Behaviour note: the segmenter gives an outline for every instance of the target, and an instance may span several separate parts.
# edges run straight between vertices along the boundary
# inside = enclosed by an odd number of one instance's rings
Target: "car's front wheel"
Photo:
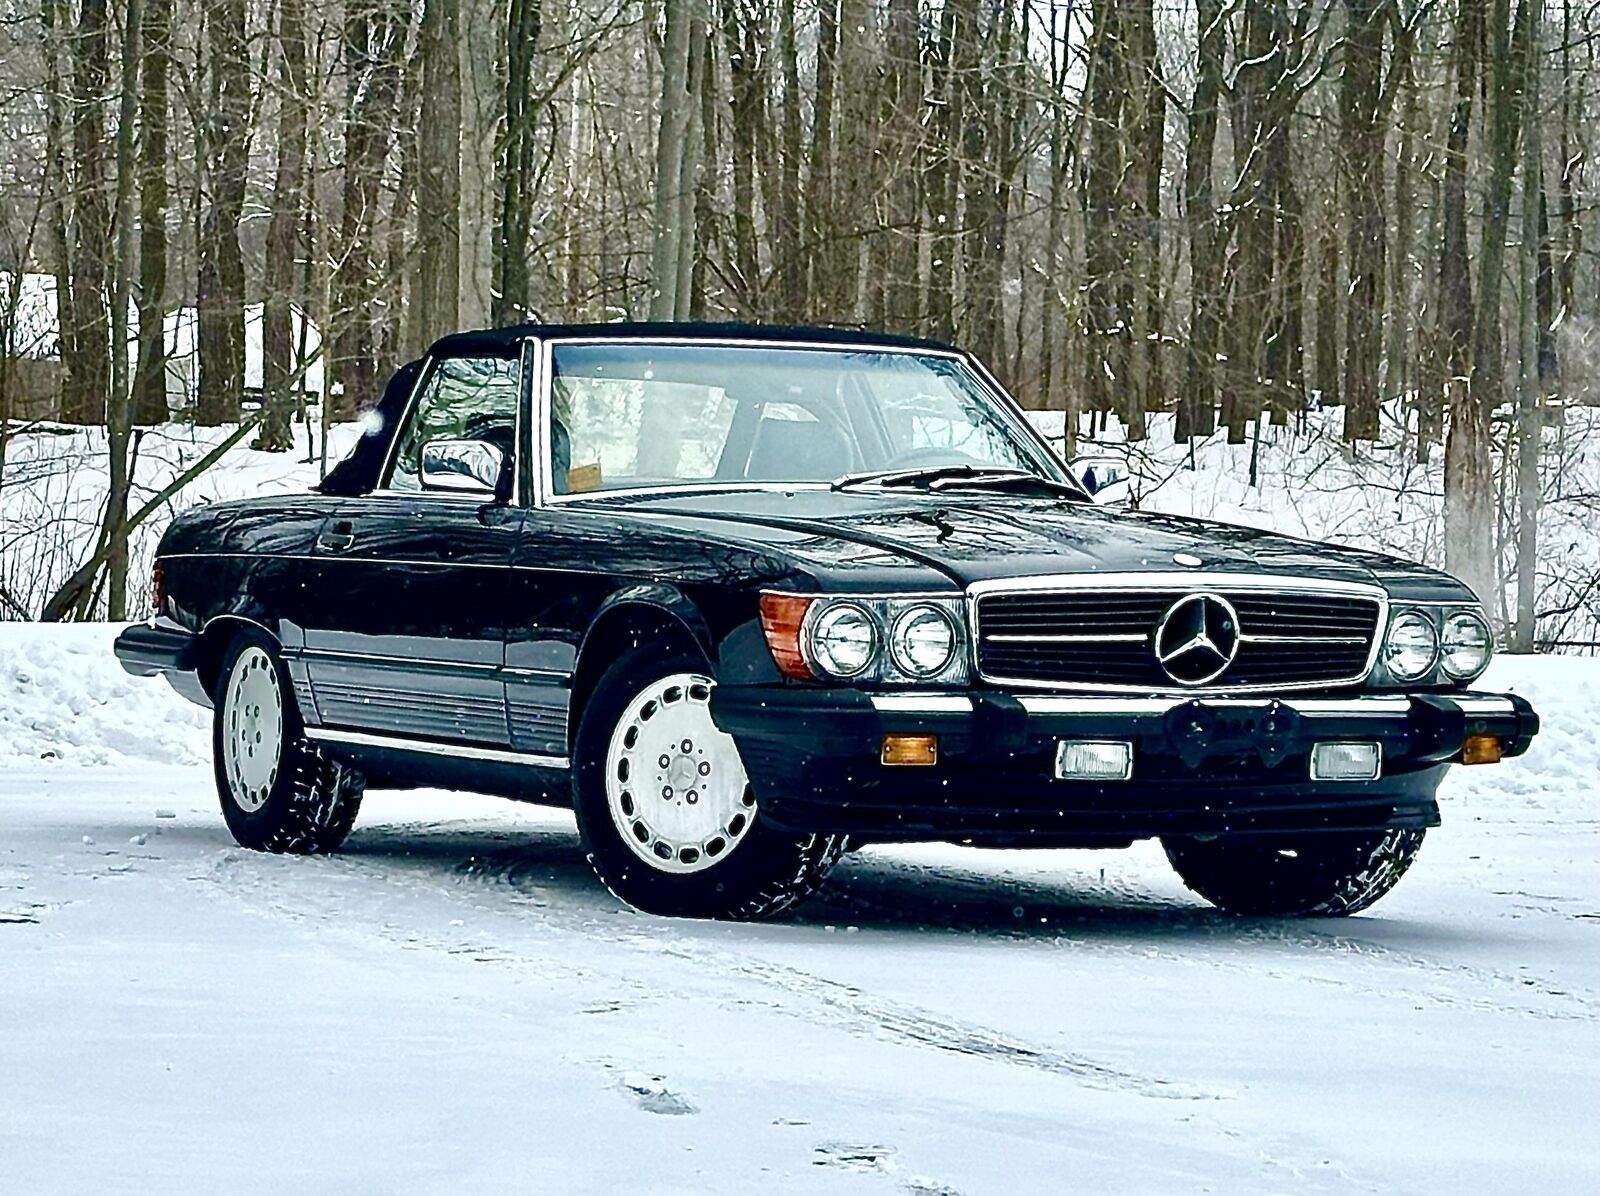
[[[1230,913],[1260,916],[1342,916],[1360,912],[1388,893],[1405,873],[1419,851],[1425,834],[1424,830],[1396,829],[1370,832],[1320,832],[1289,836],[1224,836],[1208,839],[1170,837],[1162,841],[1170,862],[1188,888]]]
[[[281,853],[321,853],[335,851],[349,834],[359,811],[365,781],[359,772],[331,760],[304,735],[300,715],[275,645],[263,634],[247,630],[234,639],[224,658],[215,687],[213,744],[215,777],[224,819],[237,843],[248,848]]]
[[[618,898],[644,911],[661,915],[749,920],[772,916],[814,892],[843,851],[843,838],[819,835],[790,836],[759,822],[752,791],[735,742],[712,721],[708,706],[713,683],[703,659],[687,651],[644,644],[623,655],[604,672],[583,712],[576,739],[574,799],[580,829],[596,874]]]

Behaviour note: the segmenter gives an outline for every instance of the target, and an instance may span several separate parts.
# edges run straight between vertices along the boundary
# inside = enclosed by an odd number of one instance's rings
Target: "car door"
[[[322,724],[385,737],[502,747],[509,742],[503,670],[508,576],[524,513],[512,499],[516,431],[523,394],[516,357],[441,357],[429,363],[376,491],[343,501],[322,529],[313,559],[322,609],[306,632],[306,665]],[[477,441],[492,446],[504,461],[504,474],[495,480],[499,495],[431,480],[423,468],[424,446]]]

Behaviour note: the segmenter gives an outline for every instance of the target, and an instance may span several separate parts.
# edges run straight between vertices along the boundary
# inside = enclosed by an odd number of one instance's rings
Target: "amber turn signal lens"
[[[929,766],[937,763],[937,735],[888,734],[883,736],[881,748],[881,763],[888,766]]]
[[[1469,765],[1498,763],[1502,757],[1502,746],[1498,738],[1492,735],[1471,735],[1466,737],[1462,750],[1462,762]]]
[[[815,676],[805,660],[801,647],[801,634],[806,615],[815,598],[769,592],[760,594],[760,613],[763,632],[767,643],[780,672],[787,678],[799,680],[814,680]]]

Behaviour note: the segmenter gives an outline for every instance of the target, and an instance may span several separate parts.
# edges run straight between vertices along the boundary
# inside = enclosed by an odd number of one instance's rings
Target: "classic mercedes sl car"
[[[215,775],[225,821],[239,844],[281,853],[333,851],[351,830],[365,787],[441,786],[572,806],[594,871],[621,900],[657,914],[743,918],[771,915],[813,892],[848,845],[927,840],[1010,847],[1115,847],[1158,836],[1183,881],[1222,909],[1255,915],[1350,914],[1391,889],[1441,816],[1435,794],[1449,765],[1487,763],[1525,751],[1539,722],[1523,698],[1469,690],[1491,658],[1491,631],[1473,594],[1452,576],[1378,554],[1174,516],[1097,506],[977,360],[937,343],[836,331],[621,324],[516,328],[448,336],[393,379],[359,446],[314,491],[191,508],[170,525],[154,568],[155,617],[120,634],[115,651],[129,672],[166,675],[183,693],[214,708]]]

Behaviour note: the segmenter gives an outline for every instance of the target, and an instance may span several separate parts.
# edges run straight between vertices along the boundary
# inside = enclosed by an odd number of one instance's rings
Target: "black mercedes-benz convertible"
[[[623,900],[654,913],[743,918],[771,915],[814,891],[847,844],[931,839],[994,846],[1119,846],[1157,836],[1186,884],[1225,910],[1261,915],[1352,914],[1396,883],[1439,818],[1436,791],[1450,763],[1486,763],[1526,751],[1539,720],[1522,698],[1469,690],[1491,658],[1492,633],[1472,592],[1451,576],[1386,556],[1202,521],[1096,506],[979,362],[937,343],[836,331],[621,324],[523,327],[448,336],[394,377],[360,445],[313,493],[216,504],[184,512],[164,535],[154,572],[155,617],[122,633],[115,650],[129,672],[166,675],[184,694],[214,707],[215,774],[225,820],[241,845],[280,852],[333,851],[351,830],[365,787],[446,786],[572,806],[595,872]]]

